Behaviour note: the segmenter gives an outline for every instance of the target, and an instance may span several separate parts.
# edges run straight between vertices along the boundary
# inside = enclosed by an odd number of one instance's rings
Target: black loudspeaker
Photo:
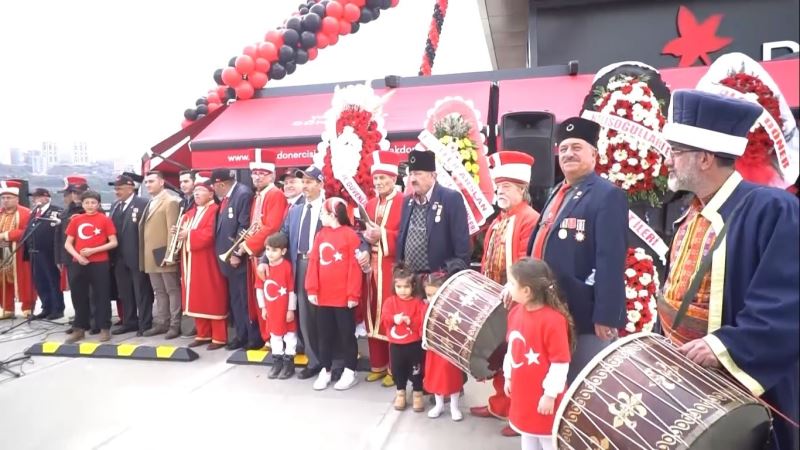
[[[547,112],[530,111],[526,112],[517,112],[504,114],[501,119],[501,133],[503,149],[508,150],[522,151],[534,157],[535,161],[532,169],[531,190],[538,189],[550,189],[554,184],[554,172],[555,160],[553,138],[555,126],[555,118],[553,114]]]

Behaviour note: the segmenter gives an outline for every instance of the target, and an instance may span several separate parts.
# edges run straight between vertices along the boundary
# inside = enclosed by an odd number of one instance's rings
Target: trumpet
[[[245,230],[241,230],[234,241],[232,246],[224,253],[219,255],[220,260],[226,263],[229,263],[231,256],[238,250],[240,245],[250,236],[257,232],[261,226],[261,222],[254,222],[249,228]]]
[[[176,231],[170,238],[164,258],[161,265],[171,265],[177,262],[179,253],[182,247],[182,241],[178,239],[178,236],[182,230],[182,224],[184,217],[183,213],[184,209],[182,205],[179,212],[179,216],[176,225]]]

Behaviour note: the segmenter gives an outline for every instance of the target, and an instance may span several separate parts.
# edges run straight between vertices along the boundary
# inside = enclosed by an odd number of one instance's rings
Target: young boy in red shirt
[[[104,342],[110,340],[111,311],[110,300],[110,275],[109,250],[117,247],[116,229],[111,219],[99,212],[101,197],[96,191],[87,191],[80,196],[85,213],[72,218],[66,230],[65,250],[74,258],[68,271],[75,313],[73,332],[68,335],[66,343],[75,343],[85,338],[85,331],[90,328],[90,292],[94,310],[95,325],[101,330],[99,341]]]

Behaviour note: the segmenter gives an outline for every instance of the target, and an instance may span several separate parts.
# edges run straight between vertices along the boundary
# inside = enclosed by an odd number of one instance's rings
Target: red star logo
[[[698,24],[696,17],[690,9],[685,6],[680,6],[677,16],[677,26],[679,37],[668,42],[662,49],[662,54],[670,54],[680,58],[679,67],[685,67],[692,66],[698,58],[707,66],[711,62],[708,54],[718,51],[731,43],[733,39],[729,37],[722,37],[715,35],[721,22],[723,14],[713,14],[703,22]]]

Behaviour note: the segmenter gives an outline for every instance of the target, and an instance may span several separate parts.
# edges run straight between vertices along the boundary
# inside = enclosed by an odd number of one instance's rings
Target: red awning
[[[189,126],[180,130],[152,147],[151,146],[152,155],[149,159],[150,170],[159,170],[166,173],[176,174],[182,170],[192,168],[192,163],[189,145],[189,141],[200,133],[222,113],[228,106],[222,106],[222,107],[196,121]]]
[[[548,111],[553,113],[559,121],[579,114],[585,97],[590,91],[594,74],[573,76],[545,77],[500,81],[499,112],[498,122],[505,113],[523,111]],[[767,61],[761,63],[778,85],[790,106],[797,107],[800,102],[800,89],[797,84],[800,77],[800,66],[797,59]],[[662,77],[671,89],[694,88],[699,80],[706,72],[709,67],[699,66],[698,67],[661,69]]]

